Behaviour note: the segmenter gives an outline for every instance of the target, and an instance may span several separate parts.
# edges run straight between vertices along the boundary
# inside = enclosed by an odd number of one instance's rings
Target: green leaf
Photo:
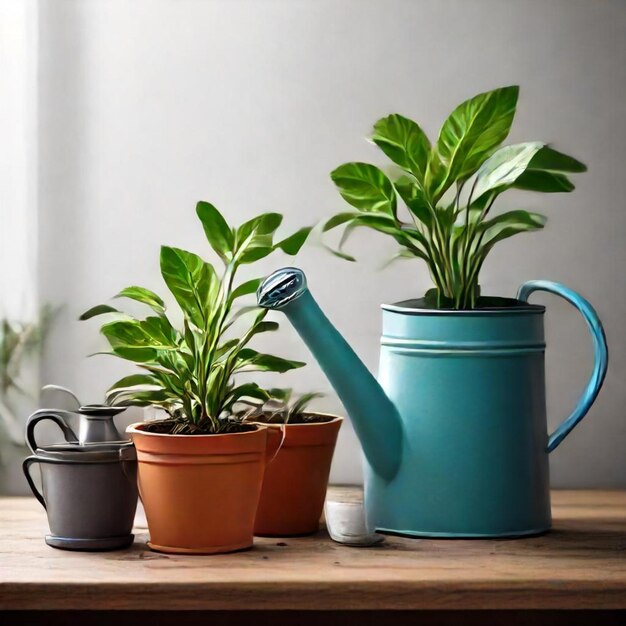
[[[195,210],[203,226],[205,234],[209,243],[215,252],[223,259],[228,259],[232,254],[234,247],[234,235],[220,212],[211,204],[207,202],[199,201]]]
[[[454,302],[452,298],[446,297],[438,288],[431,288],[426,293],[424,297],[424,301],[427,308],[438,309],[443,309],[454,308]]]
[[[165,305],[162,299],[155,293],[149,289],[137,286],[131,286],[124,289],[117,294],[114,298],[121,298],[123,297],[131,299],[147,305],[158,313],[165,313]]]
[[[353,162],[342,165],[335,169],[331,174],[331,178],[338,188],[341,195],[351,205],[362,211],[385,213],[394,216],[396,209],[396,197],[392,183],[380,169],[372,165],[364,163]]]
[[[529,169],[547,171],[560,173],[564,172],[569,173],[579,173],[587,171],[587,166],[573,157],[557,151],[548,146],[544,146],[534,157],[532,161]]]
[[[179,334],[171,325],[165,316],[151,316],[139,322],[139,326],[152,342],[153,347],[157,347],[161,350],[175,349],[181,339]]]
[[[315,392],[310,392],[301,395],[293,404],[290,408],[289,412],[290,416],[295,415],[301,415],[305,409],[314,399],[323,397],[325,395],[323,393]]]
[[[418,230],[405,226],[400,228],[393,219],[382,215],[368,214],[361,214],[354,218],[349,225],[350,231],[345,232],[340,245],[340,250],[347,240],[349,232],[357,227],[368,227],[372,229],[392,236],[397,242],[406,247],[416,256],[425,258],[425,251],[424,247],[428,245],[423,235]]]
[[[252,398],[265,401],[271,397],[268,392],[255,383],[245,383],[236,387],[235,387],[230,391],[229,400],[231,404],[238,401],[243,398]]]
[[[426,187],[435,204],[445,192],[454,182],[466,180],[508,135],[515,113],[519,90],[518,86],[510,86],[480,94],[464,102],[455,109],[442,126],[439,137],[431,152],[426,179]]]
[[[117,382],[110,386],[106,393],[108,394],[116,390],[145,385],[154,385],[155,382],[153,377],[148,374],[134,374],[132,375],[126,376],[118,380]]]
[[[292,395],[294,389],[288,388],[271,388],[267,390],[269,395],[271,399],[274,399],[284,403],[288,402]]]
[[[283,373],[287,371],[305,366],[304,362],[290,360],[268,354],[259,353],[249,348],[244,348],[239,352],[238,359],[238,369],[246,368],[246,371],[269,371]]]
[[[248,247],[245,251],[239,258],[239,262],[242,264],[249,264],[259,260],[271,254],[274,250],[274,246],[264,246],[260,245],[258,246],[254,246]]]
[[[472,197],[476,200],[489,192],[502,190],[513,184],[526,170],[532,160],[544,145],[540,142],[529,142],[501,147],[495,152],[482,164],[477,172]]]
[[[250,313],[254,312],[258,313],[259,309],[258,305],[250,305],[248,306],[241,307],[236,310],[230,315],[228,324],[225,326],[224,330],[226,330],[232,326],[238,319]]]
[[[519,189],[548,193],[569,192],[574,189],[574,185],[564,173],[577,173],[586,171],[586,166],[574,158],[559,152],[545,145],[532,159],[527,169],[515,182],[512,186]]]
[[[575,186],[565,175],[561,174],[544,171],[526,171],[518,178],[512,186],[516,189],[548,193],[570,192],[574,190]]]
[[[547,220],[543,215],[522,210],[516,210],[503,213],[478,225],[478,232],[484,232],[483,242],[483,248],[487,251],[491,249],[495,243],[512,236],[518,233],[537,230],[543,228]]]
[[[422,191],[415,182],[406,177],[402,177],[393,183],[397,191],[411,213],[422,223],[428,227],[432,224],[433,217],[427,201]]]
[[[150,348],[132,347],[119,345],[112,349],[112,353],[121,358],[138,363],[148,363],[154,361],[157,357],[157,350]]]
[[[136,348],[141,347],[153,347],[151,338],[142,328],[139,321],[135,320],[118,320],[102,325],[101,332],[108,341],[112,348],[120,346]]]
[[[120,394],[115,397],[115,405],[120,406],[137,406],[142,407],[155,405],[158,406],[166,404],[172,400],[172,396],[162,389],[157,389],[153,390],[146,390],[130,392],[127,394]]]
[[[374,126],[374,132],[371,140],[396,164],[412,173],[423,186],[426,173],[428,157],[431,148],[429,140],[417,123],[398,114],[393,114],[377,121]]]
[[[270,213],[262,214],[258,219],[257,234],[271,234],[275,232],[281,224],[284,217],[278,213],[274,212]]]
[[[260,333],[273,331],[277,331],[279,328],[279,324],[274,321],[262,321],[254,326],[254,333],[255,335]]]
[[[328,219],[323,225],[322,232],[326,232],[352,220],[352,219],[357,216],[361,214],[352,210],[348,212],[343,212],[335,215]]]
[[[234,338],[225,342],[218,347],[215,353],[215,358],[217,359],[222,357],[233,350],[233,349],[239,345],[239,339]]]
[[[162,385],[152,375],[146,374],[135,374],[122,378],[115,383],[105,392],[105,399],[107,404],[114,404],[120,396],[129,395],[139,392],[157,390]],[[146,389],[148,387],[151,389]]]
[[[279,248],[285,253],[292,256],[298,253],[308,237],[313,227],[303,227],[288,237],[279,242],[274,247]]]
[[[255,319],[249,328],[239,340],[238,348],[241,349],[247,344],[254,335],[265,332],[278,330],[279,326],[277,322],[269,321],[263,321],[268,312],[266,309],[259,309]]]
[[[241,225],[236,231],[236,236],[237,244],[240,245],[253,234],[264,235],[273,234],[281,224],[283,218],[281,214],[277,213],[265,213],[249,220]]]
[[[210,316],[210,305],[215,294],[218,280],[213,267],[194,254],[181,249],[162,246],[160,263],[162,276],[183,311],[197,327],[202,328],[207,323]]]
[[[256,278],[245,282],[241,284],[232,291],[231,297],[231,301],[243,296],[251,294],[256,292],[258,288],[263,281],[263,278]]]
[[[545,216],[523,210],[513,210],[496,216],[481,223],[478,227],[479,230],[488,230],[494,226],[509,225],[520,225],[529,227],[540,228],[544,226],[546,222]]]
[[[104,304],[100,304],[93,307],[89,309],[80,316],[78,320],[84,321],[99,315],[110,313],[120,313],[119,310],[109,305]]]

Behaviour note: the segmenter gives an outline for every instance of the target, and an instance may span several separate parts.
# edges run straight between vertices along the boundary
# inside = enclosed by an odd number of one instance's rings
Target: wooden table
[[[333,624],[360,622],[358,626],[415,623],[418,614],[420,624],[553,624],[626,624],[626,492],[594,491],[557,491],[553,493],[554,530],[544,536],[514,540],[419,540],[389,536],[381,547],[362,549],[345,547],[331,542],[323,529],[312,537],[256,540],[254,549],[236,554],[200,557],[163,555],[146,550],[146,529],[136,529],[136,541],[131,550],[106,553],[72,553],[45,546],[46,520],[44,510],[31,498],[0,498],[0,611],[0,624],[108,624],[140,624],[149,618],[156,626],[196,624],[212,625],[241,623],[282,625]]]

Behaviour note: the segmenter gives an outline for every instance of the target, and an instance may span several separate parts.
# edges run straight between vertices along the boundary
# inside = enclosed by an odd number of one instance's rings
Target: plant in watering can
[[[393,237],[401,246],[397,258],[420,258],[426,263],[435,286],[427,295],[427,305],[444,308],[467,309],[480,305],[479,273],[488,254],[497,243],[516,234],[543,228],[547,218],[540,214],[519,209],[496,213],[502,194],[510,188],[548,193],[569,192],[575,189],[567,174],[586,171],[582,163],[539,141],[535,141],[503,146],[514,119],[519,90],[518,86],[510,86],[477,95],[458,106],[444,122],[436,141],[433,145],[418,123],[399,114],[392,114],[375,122],[371,139],[401,172],[391,178],[375,165],[356,162],[342,164],[330,174],[342,197],[354,208],[333,216],[323,225],[326,232],[341,225],[345,227],[338,254],[346,259],[355,260],[340,249],[356,227],[368,227]]]

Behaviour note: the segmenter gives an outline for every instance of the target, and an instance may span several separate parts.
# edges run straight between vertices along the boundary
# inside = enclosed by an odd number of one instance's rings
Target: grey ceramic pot
[[[132,528],[138,497],[136,474],[136,452],[131,442],[111,442],[105,443],[79,445],[75,444],[61,444],[37,449],[34,455],[25,459],[23,467],[27,480],[35,496],[46,510],[51,534],[46,537],[46,543],[53,547],[74,550],[110,550],[124,548],[133,542]],[[37,488],[29,471],[33,464],[40,464],[42,480],[42,494]]]

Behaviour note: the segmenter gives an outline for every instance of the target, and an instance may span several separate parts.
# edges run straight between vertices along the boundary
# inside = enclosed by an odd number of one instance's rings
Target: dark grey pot
[[[37,449],[34,455],[26,458],[23,464],[24,473],[35,496],[46,510],[51,534],[46,537],[46,543],[53,547],[72,550],[113,550],[129,546],[134,538],[131,533],[138,497],[136,474],[136,452],[131,442],[117,442],[79,445],[73,444],[62,444]],[[42,494],[37,488],[30,473],[31,464],[40,464],[42,480]]]

